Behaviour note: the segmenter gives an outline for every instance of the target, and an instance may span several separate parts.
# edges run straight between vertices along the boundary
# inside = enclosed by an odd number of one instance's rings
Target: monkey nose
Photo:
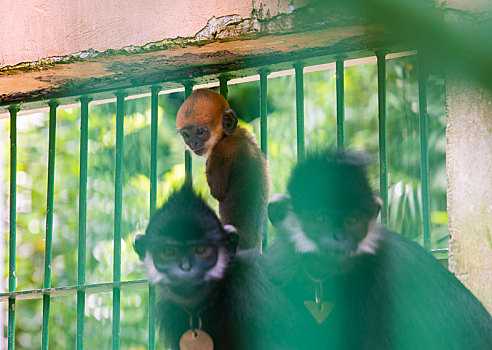
[[[181,261],[179,265],[180,269],[187,272],[191,270],[191,263],[188,261]]]

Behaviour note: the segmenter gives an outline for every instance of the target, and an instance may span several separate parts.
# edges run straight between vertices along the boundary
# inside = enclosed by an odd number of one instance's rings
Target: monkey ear
[[[237,229],[232,225],[225,225],[224,228],[228,238],[228,242],[227,246],[226,246],[229,252],[234,254],[236,252],[239,239],[239,234],[238,236]]]
[[[373,196],[374,203],[375,207],[375,211],[373,217],[376,218],[378,216],[383,204],[382,199],[378,196]]]
[[[133,247],[142,262],[145,257],[146,252],[145,235],[141,233],[140,233],[136,233],[134,236]]]
[[[287,216],[288,212],[292,210],[291,203],[291,199],[289,195],[285,194],[275,194],[270,201],[268,205],[268,215],[270,222],[274,225],[282,221]]]
[[[231,108],[224,110],[222,116],[222,126],[225,134],[227,135],[231,135],[236,129],[238,123],[238,119],[235,113]]]

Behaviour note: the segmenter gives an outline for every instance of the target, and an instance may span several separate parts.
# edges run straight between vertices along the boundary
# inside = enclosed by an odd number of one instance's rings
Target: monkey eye
[[[198,257],[205,260],[212,258],[216,253],[217,252],[217,248],[215,246],[211,245],[198,245],[193,248],[195,254]]]
[[[199,136],[203,135],[204,131],[202,128],[198,128],[196,131],[196,135]]]
[[[189,138],[191,135],[186,131],[182,131],[181,134],[184,138]]]
[[[345,227],[353,227],[359,224],[359,218],[356,216],[349,216],[345,217],[343,222]]]
[[[160,259],[168,259],[173,258],[177,256],[177,249],[174,247],[165,246],[160,252],[159,250],[158,257]]]
[[[313,221],[317,223],[318,224],[328,225],[332,225],[332,220],[329,214],[321,212],[320,212],[313,214]]]

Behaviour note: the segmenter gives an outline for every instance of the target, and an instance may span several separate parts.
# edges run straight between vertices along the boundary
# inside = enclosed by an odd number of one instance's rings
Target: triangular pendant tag
[[[326,302],[321,302],[321,304],[317,304],[316,302],[312,301],[304,301],[305,306],[317,322],[318,324],[322,324],[330,314],[332,310],[334,305],[332,303]]]

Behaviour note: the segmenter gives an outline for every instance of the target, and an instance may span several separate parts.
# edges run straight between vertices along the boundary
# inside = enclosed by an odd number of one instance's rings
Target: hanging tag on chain
[[[209,334],[199,329],[192,330],[190,329],[183,334],[179,342],[180,350],[213,350],[214,346],[213,341]]]
[[[190,326],[190,330],[186,331],[182,336],[179,343],[180,350],[213,350],[214,346],[213,341],[209,334],[201,330],[202,324],[202,320],[198,312],[197,316],[198,326],[197,328],[194,327],[193,318],[194,314],[189,312],[190,319],[189,317]]]
[[[318,324],[322,324],[327,318],[330,314],[333,308],[333,304],[328,302],[322,302],[319,304],[313,301],[304,301],[304,303],[306,307]]]
[[[322,324],[327,318],[330,314],[332,310],[334,305],[331,303],[323,301],[322,296],[322,283],[318,282],[319,284],[315,286],[315,301],[303,301],[306,307],[318,324]]]

